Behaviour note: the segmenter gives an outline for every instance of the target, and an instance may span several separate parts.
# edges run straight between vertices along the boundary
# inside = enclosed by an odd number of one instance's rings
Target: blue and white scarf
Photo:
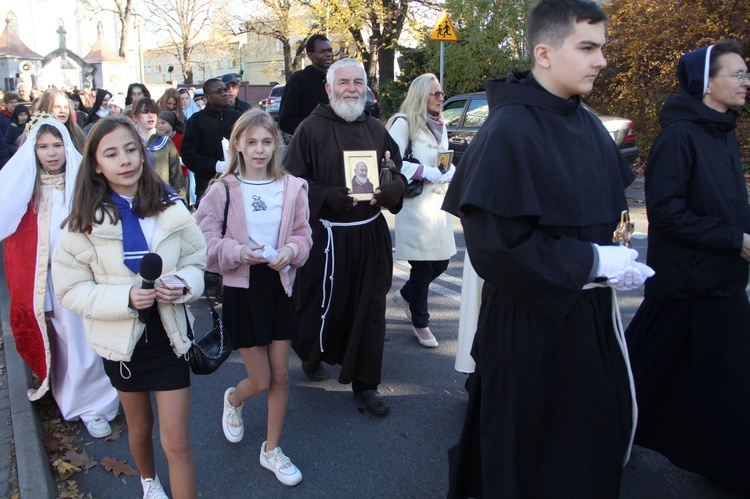
[[[133,202],[132,208],[129,201],[113,191],[110,194],[110,199],[117,210],[122,224],[123,240],[124,263],[134,274],[138,274],[141,260],[143,256],[149,252],[148,244],[139,222],[140,214],[140,205],[139,201]]]
[[[110,198],[114,206],[118,211],[122,225],[123,237],[124,264],[135,274],[139,274],[140,264],[142,259],[145,254],[149,253],[149,247],[139,221],[139,219],[145,218],[140,215],[140,201],[135,201],[132,206],[129,201],[113,191],[110,191]],[[168,199],[172,201],[181,201],[182,199],[171,187],[165,184],[168,195]]]

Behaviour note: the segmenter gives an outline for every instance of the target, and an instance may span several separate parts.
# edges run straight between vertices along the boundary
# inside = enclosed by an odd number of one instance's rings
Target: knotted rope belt
[[[353,222],[334,222],[324,219],[319,220],[325,228],[328,236],[325,251],[325,262],[322,286],[323,297],[321,307],[323,310],[321,317],[321,327],[319,333],[320,352],[324,352],[323,343],[323,333],[325,326],[327,314],[330,308],[334,283],[335,263],[335,252],[333,232],[333,227],[348,227],[364,225],[373,221],[382,214],[379,212],[367,219]],[[330,283],[327,294],[327,281],[330,281]],[[330,263],[330,276],[329,273],[329,261]]]

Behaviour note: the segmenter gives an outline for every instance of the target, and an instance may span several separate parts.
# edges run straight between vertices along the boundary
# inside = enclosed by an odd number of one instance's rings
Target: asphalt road
[[[431,327],[441,345],[432,351],[419,346],[402,311],[389,301],[381,393],[388,398],[392,413],[381,419],[356,410],[349,386],[336,383],[337,367],[326,366],[332,379],[319,383],[309,382],[301,371],[297,357],[293,353],[290,362],[290,401],[281,446],[302,472],[305,479],[295,488],[286,488],[258,463],[259,450],[266,433],[266,399],[263,395],[246,403],[244,411],[245,438],[237,445],[226,442],[221,429],[222,398],[224,390],[244,377],[244,368],[237,353],[212,376],[192,377],[191,436],[196,462],[200,496],[206,498],[300,498],[443,498],[447,490],[447,450],[457,442],[467,401],[463,388],[465,377],[453,369],[458,318],[464,244],[460,223],[456,223],[456,235],[460,253],[452,259],[448,271],[431,286]],[[701,477],[676,468],[658,454],[636,447],[623,476],[622,499],[720,499],[740,497],[717,487]],[[138,476],[120,476],[119,480],[100,466],[74,476],[81,493],[97,498],[130,498],[142,495]],[[93,441],[84,430],[77,436],[89,455],[97,458],[112,457],[132,465],[126,435],[113,442]],[[640,302],[640,291],[620,294],[623,321],[627,325]],[[158,441],[158,422],[154,440],[157,451],[157,468],[163,483],[168,484],[167,465]],[[409,271],[407,262],[395,262],[393,291],[402,285]],[[642,204],[631,205],[637,232],[645,233],[645,212]],[[198,331],[207,331],[210,323],[205,303],[197,303]],[[634,246],[645,254],[645,237],[635,236]]]

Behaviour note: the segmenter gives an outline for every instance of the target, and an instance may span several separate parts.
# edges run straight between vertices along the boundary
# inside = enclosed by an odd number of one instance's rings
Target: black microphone
[[[148,253],[142,257],[139,269],[139,273],[142,278],[142,282],[141,289],[153,289],[156,280],[161,276],[162,268],[162,259],[157,253]],[[139,320],[145,324],[149,318],[150,307],[143,310],[139,310]]]

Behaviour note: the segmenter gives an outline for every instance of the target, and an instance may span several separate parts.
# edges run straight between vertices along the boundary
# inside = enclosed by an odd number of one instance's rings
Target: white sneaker
[[[97,438],[103,438],[111,435],[112,431],[110,423],[103,418],[100,417],[84,423],[86,428],[92,437]]]
[[[275,473],[276,478],[283,484],[289,486],[293,486],[302,481],[302,475],[300,471],[282,451],[280,447],[276,447],[272,452],[270,456],[266,453],[266,442],[264,441],[261,447],[260,458],[260,464],[265,468]]]
[[[143,499],[169,499],[164,490],[159,480],[158,475],[156,475],[153,479],[149,478],[145,479],[141,476],[141,482],[144,492]]]
[[[222,422],[222,426],[224,434],[228,441],[234,443],[240,442],[244,435],[244,429],[242,417],[242,410],[244,403],[237,407],[233,405],[229,402],[229,395],[234,392],[235,387],[230,387],[225,391],[224,398]]]

